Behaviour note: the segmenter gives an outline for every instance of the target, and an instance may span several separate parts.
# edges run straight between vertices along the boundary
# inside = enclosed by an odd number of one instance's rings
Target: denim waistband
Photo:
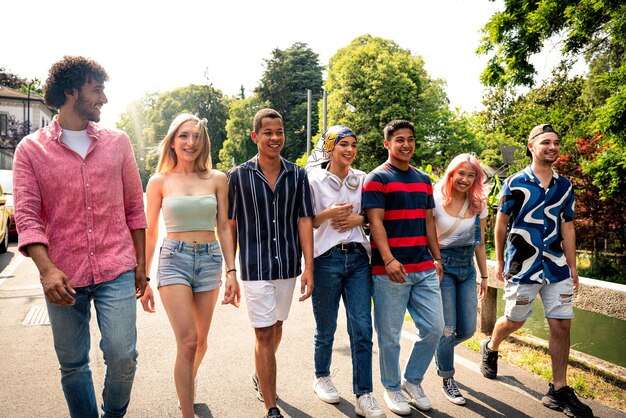
[[[190,243],[182,241],[169,238],[165,237],[163,243],[163,248],[170,250],[176,250],[177,252],[194,253],[205,253],[210,254],[220,250],[219,243],[217,240],[211,242],[205,243]]]
[[[458,263],[473,263],[473,260],[475,245],[463,245],[465,246],[447,247],[441,248],[440,251],[444,265],[445,267],[446,261],[449,265],[451,262]]]

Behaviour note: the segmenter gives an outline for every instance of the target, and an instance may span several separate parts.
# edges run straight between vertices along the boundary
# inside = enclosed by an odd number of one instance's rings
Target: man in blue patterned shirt
[[[532,306],[536,295],[540,295],[550,331],[549,350],[552,361],[553,383],[549,383],[549,392],[541,399],[545,407],[563,412],[568,416],[593,417],[591,409],[580,401],[572,389],[567,385],[566,376],[570,345],[570,328],[573,315],[572,299],[579,282],[576,268],[574,218],[574,196],[571,181],[553,171],[552,165],[559,156],[561,138],[551,125],[541,124],[531,130],[527,146],[527,154],[532,158],[530,166],[506,179],[501,194],[495,229],[495,243],[498,279],[504,282],[505,315],[497,320],[491,338],[481,343],[480,350],[482,356],[480,370],[485,377],[493,379],[497,374],[498,349],[501,342],[524,325],[525,321],[532,313]],[[506,247],[506,264],[504,258],[505,241],[509,224],[510,230]]]

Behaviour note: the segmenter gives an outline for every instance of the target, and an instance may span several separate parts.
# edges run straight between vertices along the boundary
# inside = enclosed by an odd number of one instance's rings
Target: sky
[[[252,1],[232,0],[120,1],[60,0],[55,2],[36,0],[26,2],[12,0],[3,3],[0,32],[5,40],[0,51],[0,66],[21,77],[45,80],[49,67],[65,55],[82,55],[95,59],[107,70],[110,78],[105,89],[109,102],[103,107],[101,123],[113,126],[130,103],[153,91],[162,92],[191,84],[206,84],[206,72],[212,85],[227,95],[237,95],[243,85],[248,95],[256,87],[264,71],[264,62],[275,48],[285,49],[297,42],[304,42],[319,55],[320,63],[325,66],[334,54],[359,36],[367,34],[395,41],[401,47],[423,57],[426,70],[432,78],[443,78],[452,108],[459,108],[468,112],[480,109],[483,89],[478,78],[488,58],[474,54],[481,36],[480,30],[494,12],[504,9],[503,1],[473,0],[320,0],[305,2],[294,0]],[[542,71],[547,65],[539,62],[538,71]]]

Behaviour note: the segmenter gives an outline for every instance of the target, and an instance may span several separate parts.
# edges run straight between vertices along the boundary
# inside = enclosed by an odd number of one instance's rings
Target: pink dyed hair
[[[470,163],[476,172],[476,178],[471,188],[468,193],[470,204],[470,208],[475,214],[479,214],[485,206],[487,196],[488,186],[484,184],[486,176],[482,169],[478,160],[473,154],[465,153],[457,156],[450,162],[443,176],[434,187],[441,193],[443,206],[447,206],[450,202],[452,198],[452,193],[453,185],[452,178],[461,165],[466,162]]]

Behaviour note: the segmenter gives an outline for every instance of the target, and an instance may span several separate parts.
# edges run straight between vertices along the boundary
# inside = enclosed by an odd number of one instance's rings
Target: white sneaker
[[[457,386],[454,378],[450,377],[451,378],[443,378],[443,385],[442,390],[448,400],[453,403],[457,405],[465,405],[466,401],[462,395],[461,395],[460,391]]]
[[[417,385],[405,380],[404,380],[402,384],[402,388],[409,397],[409,401],[413,403],[419,410],[424,411],[429,411],[432,406],[430,401],[422,389],[421,385]]]
[[[357,397],[355,405],[355,413],[360,416],[363,416],[367,418],[386,418],[386,415],[381,409],[375,398],[369,393]]]
[[[388,408],[393,412],[399,415],[411,415],[411,409],[404,396],[401,391],[396,391],[385,389],[383,397],[385,401]]]
[[[313,384],[313,389],[320,399],[327,403],[336,404],[340,402],[338,392],[329,375],[323,377],[315,378]]]

